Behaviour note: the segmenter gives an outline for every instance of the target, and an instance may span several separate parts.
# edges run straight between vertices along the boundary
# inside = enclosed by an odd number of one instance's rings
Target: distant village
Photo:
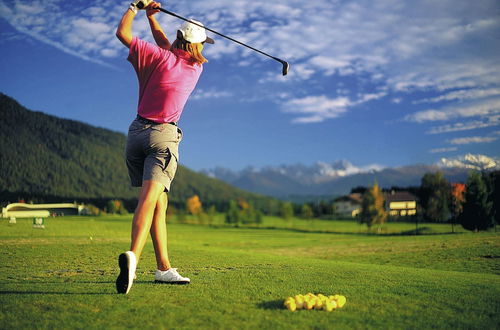
[[[417,197],[408,191],[395,191],[393,190],[388,193],[385,193],[385,208],[389,215],[395,217],[402,217],[417,215]],[[361,211],[363,195],[360,193],[352,193],[348,195],[340,197],[334,200],[334,204],[336,208],[336,213],[343,216],[357,217]]]
[[[71,215],[90,215],[86,205],[76,203],[30,204],[32,203],[12,203],[2,208],[2,218],[29,218]],[[390,216],[399,217],[412,216],[417,214],[417,197],[408,191],[392,191],[385,194],[385,200],[386,210]],[[335,213],[340,216],[356,218],[361,213],[363,193],[352,193],[347,195],[339,197],[334,200]]]

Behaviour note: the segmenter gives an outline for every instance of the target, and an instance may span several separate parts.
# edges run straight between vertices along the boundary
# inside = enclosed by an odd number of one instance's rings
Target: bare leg
[[[151,236],[154,246],[157,264],[157,269],[164,271],[170,269],[171,267],[168,255],[167,244],[166,212],[168,203],[168,199],[167,195],[164,191],[159,197],[156,206],[150,231]]]
[[[144,181],[140,192],[138,205],[135,212],[132,225],[131,244],[130,250],[135,253],[137,260],[139,260],[141,254],[147,238],[152,222],[154,213],[159,197],[164,190],[164,186],[160,183],[155,181],[148,180]]]

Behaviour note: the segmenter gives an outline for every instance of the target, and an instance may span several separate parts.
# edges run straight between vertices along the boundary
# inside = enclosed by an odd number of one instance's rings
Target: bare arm
[[[155,18],[154,15],[160,11],[154,8],[161,8],[161,4],[153,1],[147,6],[146,11],[152,34],[157,45],[162,48],[169,50],[171,46],[170,42],[163,31],[160,25]]]
[[[135,12],[131,10],[127,10],[124,14],[121,20],[117,29],[116,34],[117,38],[129,49],[133,39],[132,28],[132,23],[136,15],[136,13]]]

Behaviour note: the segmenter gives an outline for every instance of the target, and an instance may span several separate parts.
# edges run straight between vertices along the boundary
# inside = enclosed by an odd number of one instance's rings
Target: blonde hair
[[[202,64],[208,62],[208,60],[202,55],[203,45],[202,43],[191,43],[183,39],[177,38],[173,43],[171,47],[172,51],[174,49],[179,49],[183,50],[187,52],[191,55],[192,61],[201,65]]]

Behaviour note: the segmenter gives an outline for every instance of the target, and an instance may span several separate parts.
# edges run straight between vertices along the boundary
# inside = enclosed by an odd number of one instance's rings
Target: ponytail
[[[202,55],[203,45],[202,43],[192,43],[188,42],[183,39],[177,38],[174,42],[171,47],[172,51],[174,49],[180,49],[185,51],[189,53],[193,62],[201,65],[202,64],[208,62],[208,60]]]

